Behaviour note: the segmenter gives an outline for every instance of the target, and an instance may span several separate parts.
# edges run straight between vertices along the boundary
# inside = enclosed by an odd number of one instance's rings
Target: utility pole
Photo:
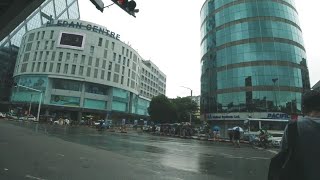
[[[190,90],[191,94],[190,98],[191,98],[192,101],[192,89],[187,87],[181,86],[182,87]],[[191,125],[192,116],[190,111],[189,115],[189,119]]]

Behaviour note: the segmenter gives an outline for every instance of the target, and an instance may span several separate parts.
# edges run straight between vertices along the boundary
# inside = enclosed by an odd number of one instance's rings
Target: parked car
[[[0,118],[6,118],[6,114],[1,112],[0,113]]]
[[[35,121],[33,122],[37,121],[36,117],[32,115],[28,115],[26,118],[26,120],[31,121]]]

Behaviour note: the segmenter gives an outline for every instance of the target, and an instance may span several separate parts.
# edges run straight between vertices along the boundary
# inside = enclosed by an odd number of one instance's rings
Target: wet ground
[[[97,150],[97,154],[89,154],[94,158],[94,156],[109,159],[111,156],[114,161],[103,161],[107,166],[112,165],[116,160],[120,167],[112,167],[127,175],[131,178],[124,177],[119,179],[234,179],[247,180],[266,179],[267,175],[269,160],[276,153],[271,150],[266,150],[256,149],[248,145],[242,144],[241,148],[236,148],[228,143],[203,141],[159,136],[151,135],[147,133],[140,133],[133,131],[126,133],[108,132],[106,131],[100,132],[92,128],[77,126],[78,127],[41,124],[6,121],[0,121],[0,139],[6,136],[13,131],[22,131],[37,137],[49,140],[43,140],[50,146],[56,148],[61,141],[67,147],[70,143],[80,145],[74,151],[75,154],[87,148],[91,148],[93,153]],[[17,141],[23,141],[24,136],[14,139]],[[57,142],[50,143],[53,136]],[[138,171],[142,177],[136,177]],[[8,146],[0,142],[0,146]],[[109,177],[116,177],[109,173]],[[47,174],[41,174],[43,178]],[[5,128],[8,132],[5,134]],[[131,176],[130,173],[136,174]],[[7,130],[12,128],[12,131]]]

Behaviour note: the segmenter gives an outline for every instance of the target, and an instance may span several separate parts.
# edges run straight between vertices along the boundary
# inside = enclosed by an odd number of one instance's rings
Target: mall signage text
[[[120,40],[120,35],[105,28],[94,25],[87,23],[89,24],[83,24],[83,23],[78,21],[74,22],[75,21],[56,20],[57,21],[48,21],[47,26],[56,26],[67,27],[71,28],[84,29],[90,31],[91,31],[105,35],[111,37],[115,39]]]

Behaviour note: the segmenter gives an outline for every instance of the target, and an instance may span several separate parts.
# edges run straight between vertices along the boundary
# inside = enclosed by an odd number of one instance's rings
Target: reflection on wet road
[[[223,179],[266,179],[268,168],[269,160],[274,154],[267,151],[255,149],[245,144],[240,148],[234,148],[230,143],[218,143],[188,139],[184,139],[168,137],[156,136],[145,133],[138,133],[133,131],[128,133],[105,132],[99,132],[94,129],[87,127],[73,127],[27,123],[20,123],[19,126],[30,128],[37,132],[46,134],[60,138],[64,140],[114,152],[128,157],[137,159],[135,166],[145,167],[146,169],[155,173],[162,173],[164,170],[167,173],[182,173],[188,176],[188,174],[201,174],[201,177],[219,177]]]

